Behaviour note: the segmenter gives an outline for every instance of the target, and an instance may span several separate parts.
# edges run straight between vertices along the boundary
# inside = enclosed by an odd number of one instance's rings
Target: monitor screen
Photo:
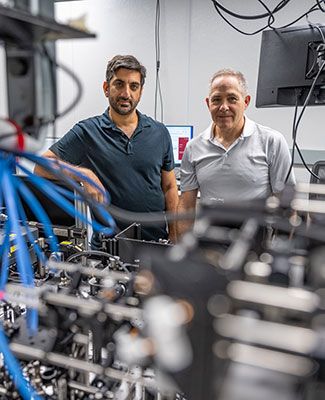
[[[173,148],[175,166],[180,166],[184,151],[187,143],[193,136],[193,126],[187,125],[166,125],[171,137]]]
[[[325,36],[325,26],[318,25],[318,28],[307,25],[275,30],[267,30],[263,32],[261,44],[260,58],[258,78],[256,100],[256,107],[292,106],[299,105],[303,105],[309,90],[317,74],[324,59],[324,54],[322,32]],[[325,105],[325,68],[317,80],[315,87],[309,101],[310,105]]]

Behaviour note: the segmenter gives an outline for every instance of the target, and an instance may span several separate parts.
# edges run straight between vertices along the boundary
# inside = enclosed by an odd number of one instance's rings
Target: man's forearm
[[[34,171],[35,174],[43,177],[47,179],[55,180],[59,180],[60,179],[60,175],[63,174],[72,179],[79,182],[83,180],[79,177],[79,173],[84,173],[82,172],[86,169],[68,163],[57,159],[52,159],[53,161],[55,160],[55,162],[53,162],[53,168],[55,168],[57,172],[57,174],[54,173],[38,165],[35,166]],[[69,167],[69,170],[68,168],[64,167]]]
[[[165,205],[166,211],[172,213],[176,214],[177,210],[178,200],[178,193],[177,188],[172,188],[168,190],[167,190],[165,194]],[[169,238],[174,242],[175,242],[177,238],[176,223],[175,221],[169,221],[168,224]]]
[[[45,168],[44,168],[39,165],[35,165],[34,170],[33,172],[37,175],[41,176],[45,178],[55,180],[59,179],[58,175]],[[56,162],[53,162],[53,167],[57,169],[58,172],[63,173],[72,178],[75,179],[75,175],[68,172],[69,171],[65,169],[60,170],[59,163],[63,168],[65,164],[70,166],[70,164],[65,163],[65,162],[54,159],[48,158],[51,160],[56,160]]]
[[[197,190],[192,190],[194,191],[185,192],[180,196],[177,209],[177,213],[179,214],[191,212],[195,213],[196,203]],[[191,230],[193,226],[194,222],[194,217],[193,220],[183,219],[185,220],[178,220],[177,223],[177,235],[178,239],[187,231]]]
[[[192,220],[178,220],[177,222],[177,226],[176,230],[178,239],[186,232],[192,229],[194,224],[194,221]],[[181,214],[190,211],[181,205],[179,205],[177,209],[177,214]]]
[[[43,155],[49,159],[54,161],[52,166],[57,170],[58,174],[53,173],[42,167],[37,164],[34,169],[34,173],[48,179],[60,179],[60,176],[63,174],[72,179],[83,184],[84,190],[95,200],[99,202],[103,202],[105,198],[104,194],[106,190],[99,179],[94,172],[87,168],[75,166],[59,159],[55,157],[52,157],[53,153],[49,151]],[[83,177],[79,175],[82,173]]]

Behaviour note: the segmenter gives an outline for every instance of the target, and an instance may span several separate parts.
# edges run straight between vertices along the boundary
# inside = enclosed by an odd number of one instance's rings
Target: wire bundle
[[[33,236],[22,204],[22,200],[26,203],[43,226],[45,237],[52,253],[59,250],[57,239],[53,232],[52,225],[42,205],[31,191],[19,177],[14,175],[17,166],[26,174],[34,186],[69,214],[77,217],[86,224],[92,224],[93,230],[102,232],[109,235],[113,234],[116,228],[115,222],[103,205],[96,202],[88,197],[78,183],[64,174],[65,170],[70,170],[68,166],[60,166],[54,161],[32,154],[19,152],[15,153],[0,151],[0,209],[4,209],[7,216],[2,223],[2,241],[0,245],[1,268],[0,277],[0,300],[6,297],[5,288],[9,274],[9,260],[10,250],[14,249],[17,268],[21,282],[25,287],[34,288],[34,276],[33,267],[25,237],[32,247],[38,259],[44,266],[48,261],[43,251]],[[24,399],[41,399],[35,393],[23,376],[18,363],[10,351],[4,332],[0,326],[0,349],[9,372],[12,376],[17,388]],[[18,159],[17,155],[22,156],[40,165],[62,180],[78,193],[77,197],[70,191],[58,186],[54,183],[32,173],[23,166]],[[90,221],[87,217],[75,209],[74,204],[75,197],[79,200],[85,200],[90,203],[100,217],[101,223],[94,220]],[[28,328],[31,334],[36,334],[38,326],[37,304],[34,308],[28,309],[26,315]],[[99,189],[95,183],[81,173],[75,173],[76,177],[89,182]],[[103,193],[106,203],[109,203],[108,193]]]
[[[315,11],[320,11],[325,12],[325,0],[316,0],[314,5],[310,7],[307,11],[294,20],[287,24],[279,27],[275,27],[274,24],[276,21],[275,14],[285,7],[292,0],[283,0],[279,1],[277,5],[272,9],[267,6],[263,0],[257,0],[260,5],[267,11],[261,14],[249,15],[245,15],[239,14],[233,11],[226,7],[219,1],[215,0],[211,0],[213,4],[216,11],[225,22],[238,32],[245,35],[253,35],[257,34],[261,32],[267,28],[278,29],[282,29],[290,26],[294,24],[309,14]],[[265,24],[260,28],[252,32],[243,31],[233,24],[228,18],[229,17],[239,20],[244,20],[248,21],[257,20],[267,20]]]

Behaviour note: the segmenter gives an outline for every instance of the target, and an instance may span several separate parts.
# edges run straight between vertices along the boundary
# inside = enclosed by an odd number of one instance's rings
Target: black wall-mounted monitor
[[[325,26],[318,25],[318,28],[307,25],[275,30],[267,30],[263,32],[262,37],[258,78],[256,100],[256,107],[295,106],[297,101],[299,105],[303,105],[313,81],[317,74],[321,65],[325,58],[325,45],[320,30],[322,31],[325,38]],[[325,68],[320,74],[318,78],[314,89],[309,101],[308,105],[325,105]]]

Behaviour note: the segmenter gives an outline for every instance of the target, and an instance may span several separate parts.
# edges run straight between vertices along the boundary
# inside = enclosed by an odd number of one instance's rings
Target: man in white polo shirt
[[[181,177],[180,189],[181,193],[177,212],[183,212],[195,209],[198,190],[202,202],[209,202],[246,201],[261,198],[265,198],[271,194],[279,193],[282,189],[290,167],[291,157],[287,144],[282,134],[272,129],[253,122],[246,117],[244,113],[250,102],[246,80],[242,73],[228,69],[224,69],[215,73],[211,79],[209,96],[205,99],[212,118],[212,124],[202,133],[187,144],[183,157],[180,171]],[[188,222],[179,222],[178,227],[179,236],[190,227]],[[290,173],[287,183],[291,184],[295,183],[294,173]]]

